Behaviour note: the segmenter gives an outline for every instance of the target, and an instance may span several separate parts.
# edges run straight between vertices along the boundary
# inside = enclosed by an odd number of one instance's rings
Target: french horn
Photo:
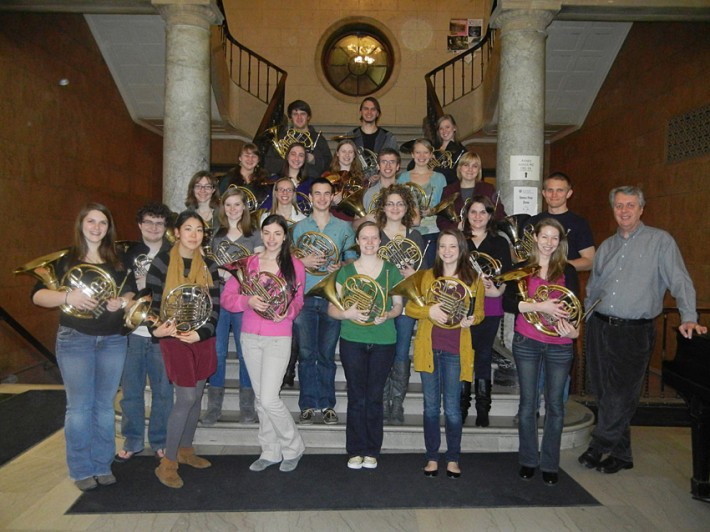
[[[442,151],[436,150],[433,157],[430,160],[427,167],[432,170],[437,168],[452,169],[456,168],[458,161],[465,152],[465,150],[462,150],[457,154],[447,150]]]
[[[363,169],[364,176],[369,180],[371,176],[377,174],[378,170],[378,157],[376,153],[368,149],[362,147],[358,147],[357,155],[359,159]]]
[[[462,281],[457,278],[444,276],[435,279],[425,295],[425,300],[426,304],[439,304],[441,308],[448,316],[445,324],[436,324],[440,327],[447,329],[453,329],[459,327],[460,321],[473,314],[475,303],[475,296],[469,287]]]
[[[289,289],[285,280],[270,272],[265,271],[253,272],[248,272],[246,260],[240,259],[233,263],[231,268],[224,268],[239,281],[242,294],[252,296],[256,295],[270,306],[265,312],[254,310],[260,316],[271,321],[284,318],[293,299],[297,288]]]
[[[355,304],[359,310],[367,314],[365,325],[373,325],[376,317],[384,315],[386,308],[387,296],[380,285],[369,276],[357,274],[347,278],[341,286],[341,294],[338,296],[336,278],[338,272],[332,272],[311,288],[307,295],[321,297],[327,300],[343,312]]]
[[[232,263],[240,259],[251,255],[252,254],[250,250],[241,244],[224,239],[217,245],[216,249],[209,248],[209,250],[205,254],[219,266],[223,266],[227,264]]]
[[[522,262],[529,259],[534,245],[533,230],[532,226],[524,224],[531,216],[518,214],[507,216],[504,219],[497,222],[497,229],[507,237],[513,249],[513,253],[517,262]]]
[[[408,266],[415,270],[419,270],[423,260],[423,255],[418,245],[410,239],[398,235],[387,243],[379,248],[377,252],[378,257],[391,263],[396,266],[400,270]]]
[[[171,320],[175,322],[178,332],[185,333],[200,329],[208,320],[212,311],[212,302],[209,292],[209,287],[190,283],[180,285],[169,292],[161,306],[160,315],[156,315],[151,312],[152,295],[147,289],[137,295],[136,300],[126,312],[124,319],[124,326],[131,331],[142,325],[150,325],[156,327],[163,323]]]
[[[288,151],[291,145],[297,143],[302,143],[307,151],[312,151],[317,141],[313,139],[309,131],[301,131],[294,128],[288,128],[285,132],[282,138],[278,138],[279,130],[279,126],[273,126],[265,131],[265,135],[271,137],[271,141],[275,149],[281,158],[285,159]]]
[[[420,214],[429,209],[431,200],[431,196],[428,196],[424,188],[416,183],[410,181],[403,184],[408,187],[409,187],[414,199],[420,210]]]
[[[57,277],[56,267],[60,259],[68,253],[70,249],[65,249],[54,253],[40,257],[14,270],[14,274],[30,274],[42,282],[46,288],[63,292],[79,290],[86,295],[97,300],[98,304],[91,310],[80,309],[70,304],[63,304],[59,307],[62,312],[76,318],[85,319],[91,319],[99,317],[106,309],[106,302],[110,299],[118,297],[119,290],[113,278],[104,270],[95,265],[83,263],[75,265],[68,269],[60,281]]]
[[[296,207],[297,211],[307,217],[312,213],[312,203],[308,195],[301,192],[296,191],[295,196],[296,203]]]
[[[299,259],[311,254],[320,254],[325,256],[326,260],[319,268],[307,268],[307,271],[313,275],[322,276],[328,274],[328,269],[331,265],[338,264],[340,253],[334,241],[328,236],[323,233],[313,231],[309,231],[304,233],[298,238],[292,251],[295,256]]]
[[[544,285],[540,285],[531,298],[528,294],[528,286],[526,278],[517,281],[518,289],[520,295],[524,301],[532,303],[535,302],[543,302],[552,299],[558,300],[562,303],[564,311],[568,313],[568,317],[566,319],[573,327],[577,328],[583,318],[583,308],[581,303],[571,290],[563,286],[554,284]],[[541,333],[547,336],[560,336],[555,328],[559,320],[553,316],[542,312],[524,312],[522,314],[525,320]]]
[[[442,215],[444,216],[453,223],[457,224],[461,222],[463,218],[463,208],[458,213],[455,208],[455,203],[461,194],[457,192],[443,200],[431,209],[431,215]]]
[[[476,251],[472,251],[468,257],[469,262],[479,276],[487,276],[492,277],[500,275],[502,268],[502,262],[485,253]]]

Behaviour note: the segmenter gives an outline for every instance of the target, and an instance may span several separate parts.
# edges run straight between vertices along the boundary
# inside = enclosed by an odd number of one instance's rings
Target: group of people
[[[492,396],[491,368],[493,345],[504,310],[516,314],[513,350],[521,389],[518,415],[520,478],[528,480],[540,469],[545,484],[557,484],[565,401],[580,323],[571,319],[569,308],[557,297],[540,298],[538,288],[553,285],[580,297],[577,271],[591,270],[586,304],[599,300],[587,326],[587,354],[593,388],[599,402],[598,425],[580,463],[609,474],[632,467],[629,426],[653,344],[653,320],[661,311],[663,294],[668,288],[680,304],[683,335],[707,332],[697,322],[693,285],[671,235],[641,223],[644,194],[636,187],[614,188],[609,199],[620,229],[596,251],[588,224],[566,208],[573,186],[566,174],[554,173],[542,182],[547,211],[531,219],[529,259],[514,266],[509,242],[498,234],[497,221],[506,215],[493,186],[482,181],[481,158],[457,144],[455,119],[447,114],[439,120],[439,153],[446,151],[453,167],[431,165],[436,150],[426,138],[412,142],[413,167],[399,175],[401,160],[392,134],[376,125],[381,111],[376,98],[366,98],[361,105],[361,126],[340,142],[330,166],[321,164],[329,151],[310,124],[310,106],[299,99],[288,107],[293,129],[309,131],[309,142],[294,141],[282,154],[266,153],[263,172],[257,145],[243,145],[237,166],[219,180],[209,172],[197,172],[189,183],[185,210],[174,219],[166,205],[153,203],[139,209],[136,219],[142,238],[120,253],[111,212],[96,202],[83,207],[76,221],[73,248],[55,264],[59,277],[78,264],[94,265],[112,278],[118,288],[105,299],[77,287],[35,286],[32,300],[39,306],[94,312],[91,320],[62,312],[56,348],[67,395],[66,432],[68,472],[82,491],[116,482],[110,463],[128,461],[144,447],[144,387],[149,378],[152,397],[147,441],[160,461],[155,474],[166,487],[181,488],[180,465],[207,469],[211,462],[195,454],[193,440],[198,423],[213,426],[222,415],[229,333],[235,337],[239,362],[240,422],[259,424],[258,438],[262,452],[249,469],[257,472],[278,464],[283,473],[295,470],[306,448],[296,423],[279,396],[281,388],[292,383],[298,365],[300,424],[337,424],[335,383],[337,343],[347,383],[346,451],[348,469],[376,469],[383,441],[383,424],[404,424],[404,405],[410,374],[413,330],[413,367],[422,375],[425,477],[438,475],[441,443],[440,413],[443,404],[446,443],[445,470],[449,478],[459,478],[462,430],[475,394],[476,426],[489,427]],[[181,323],[174,309],[187,287],[198,295],[192,306],[206,308],[196,323]],[[354,181],[366,189],[360,200],[365,208],[353,216],[336,216]],[[149,294],[150,316],[124,336],[124,315]],[[115,454],[113,399],[121,383],[123,449]],[[366,176],[358,157],[362,149],[377,150],[377,172]],[[492,257],[499,265],[496,274],[485,273],[471,255]],[[537,415],[540,395],[545,397],[544,435],[538,446]],[[453,199],[454,218],[436,208],[442,197]],[[543,316],[550,324],[544,333],[528,317]],[[200,421],[200,406],[205,387],[209,404]],[[250,195],[260,198],[260,212],[250,209]]]

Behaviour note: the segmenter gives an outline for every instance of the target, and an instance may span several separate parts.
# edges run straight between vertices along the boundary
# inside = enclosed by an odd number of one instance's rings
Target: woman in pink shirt
[[[234,312],[244,312],[240,342],[256,398],[256,408],[259,419],[259,432],[258,437],[262,450],[261,457],[249,466],[252,471],[262,471],[272,465],[280,463],[279,469],[285,473],[295,470],[304,451],[305,446],[292,417],[279,395],[280,387],[290,358],[293,321],[303,306],[303,294],[305,279],[305,269],[300,260],[291,256],[290,249],[291,245],[287,221],[282,216],[274,214],[267,217],[262,224],[260,232],[265,250],[247,258],[243,287],[235,276],[227,282],[221,296],[221,303],[225,309]],[[285,281],[285,293],[290,302],[286,311],[274,311],[275,303],[255,294],[254,286],[267,276],[267,272]]]

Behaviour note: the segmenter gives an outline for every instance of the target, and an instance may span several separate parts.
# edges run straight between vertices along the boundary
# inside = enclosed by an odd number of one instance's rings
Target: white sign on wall
[[[515,181],[540,181],[540,157],[535,155],[515,155],[510,157],[510,180]]]
[[[534,215],[539,212],[538,205],[539,192],[537,187],[514,187],[513,194],[513,214],[525,214]]]

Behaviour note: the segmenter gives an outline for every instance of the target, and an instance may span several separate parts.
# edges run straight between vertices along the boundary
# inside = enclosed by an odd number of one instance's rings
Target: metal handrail
[[[478,89],[483,83],[487,66],[490,62],[495,42],[495,30],[489,26],[483,38],[471,48],[425,74],[425,81],[427,92],[427,111],[426,124],[429,129],[430,136],[434,139],[436,131],[436,121],[444,114],[443,108]],[[491,12],[495,9],[497,2],[493,1]],[[447,83],[450,77],[450,84]]]
[[[217,4],[223,15],[223,23],[221,27],[221,37],[230,78],[236,85],[268,106],[264,118],[255,137],[259,136],[266,127],[280,123],[285,105],[285,83],[287,76],[287,72],[242,44],[231,34],[224,9],[222,0],[218,0]]]
[[[17,374],[34,368],[40,366],[44,366],[48,363],[54,366],[58,366],[58,363],[55,354],[47,348],[16,320],[2,307],[0,305],[0,320],[4,321],[22,337],[26,341],[40,353],[46,360],[40,363],[31,366],[25,367],[17,371],[13,371],[12,374]]]

